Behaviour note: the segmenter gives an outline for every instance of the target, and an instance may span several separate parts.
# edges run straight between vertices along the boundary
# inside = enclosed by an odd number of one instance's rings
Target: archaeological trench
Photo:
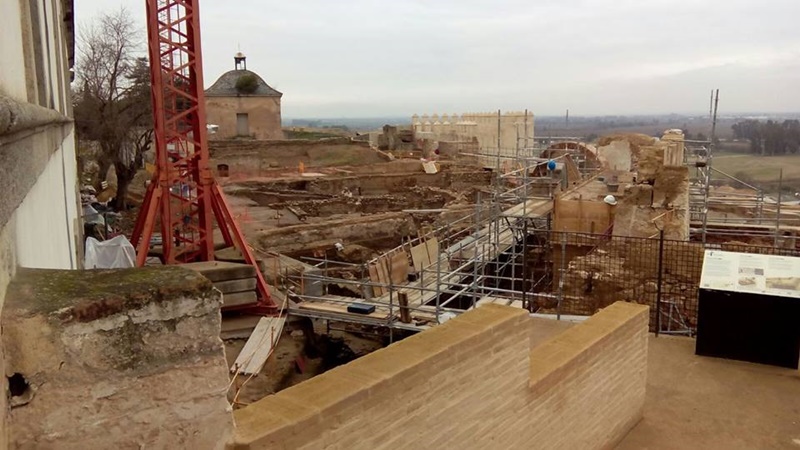
[[[259,318],[231,311],[232,301],[254,297],[252,273],[228,282],[184,268],[153,268],[123,271],[99,271],[92,277],[75,277],[47,270],[26,271],[11,285],[3,326],[11,396],[10,439],[19,448],[50,446],[104,448],[116,441],[222,448],[230,434],[207,431],[231,426],[233,411],[487,303],[498,303],[540,314],[590,315],[620,300],[651,305],[651,331],[657,294],[669,300],[677,331],[692,329],[696,320],[694,304],[701,266],[687,262],[702,260],[703,247],[690,239],[691,174],[684,164],[684,144],[673,135],[660,140],[640,135],[621,135],[603,138],[597,146],[560,142],[521,163],[479,158],[443,145],[435,163],[423,163],[420,157],[435,157],[428,149],[400,141],[380,150],[347,137],[316,141],[214,141],[211,148],[212,165],[278,303],[289,315],[271,339],[275,346],[261,369],[248,375],[233,369]],[[129,422],[105,417],[108,408],[123,412]],[[241,255],[222,251],[217,260],[236,262]],[[368,313],[349,311],[352,304],[375,307]],[[179,441],[159,441],[158,434],[165,430]],[[98,421],[107,421],[107,434],[97,435]],[[91,354],[84,352],[85,343],[93,343]],[[162,424],[151,422],[155,410]]]

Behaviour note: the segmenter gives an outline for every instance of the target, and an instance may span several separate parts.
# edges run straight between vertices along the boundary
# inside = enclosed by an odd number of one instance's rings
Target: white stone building
[[[0,308],[4,302],[8,283],[19,267],[78,269],[82,245],[79,209],[74,131],[71,115],[71,103],[69,86],[74,56],[74,38],[71,0],[37,0],[29,1],[3,0],[0,4],[0,16],[3,22],[0,28],[0,142],[0,267]],[[7,448],[6,420],[3,414],[0,423],[0,448]],[[7,395],[1,395],[0,409],[6,411]],[[4,365],[0,354],[0,369]]]

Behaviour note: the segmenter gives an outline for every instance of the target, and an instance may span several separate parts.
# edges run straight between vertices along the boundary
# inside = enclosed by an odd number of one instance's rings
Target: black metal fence
[[[532,290],[537,293],[532,307],[542,312],[583,315],[592,314],[599,309],[620,300],[650,305],[651,309],[650,327],[653,332],[693,335],[697,325],[698,292],[705,248],[737,252],[792,256],[800,256],[798,249],[754,246],[739,243],[723,244],[705,244],[698,242],[667,240],[661,236],[653,238],[621,237],[599,234],[556,232],[549,231],[534,237],[538,245],[531,269]]]

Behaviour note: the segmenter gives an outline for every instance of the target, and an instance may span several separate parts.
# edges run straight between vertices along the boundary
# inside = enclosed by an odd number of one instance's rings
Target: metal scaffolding
[[[405,256],[404,265],[417,267],[401,282],[378,282],[370,274],[370,268],[380,264],[381,256],[361,265],[350,264],[321,259],[305,258],[317,268],[319,273],[296,276],[292,283],[319,283],[325,286],[321,295],[308,295],[296,288],[290,298],[295,301],[290,307],[290,313],[314,318],[337,320],[398,329],[419,330],[441,323],[466,310],[484,303],[497,303],[529,309],[533,303],[531,289],[535,283],[526,275],[527,257],[531,234],[549,229],[554,194],[562,183],[557,172],[547,168],[551,160],[532,155],[541,154],[542,148],[514,148],[520,158],[509,158],[510,164],[500,164],[506,157],[497,152],[493,155],[480,155],[495,158],[495,177],[489,191],[479,193],[473,210],[458,220],[450,221],[385,253],[391,255],[401,253]],[[414,250],[432,243],[436,253],[421,267],[413,258]],[[373,309],[369,314],[352,314],[347,308],[355,303]],[[336,285],[339,293],[346,291],[350,295],[331,295],[327,287]],[[350,279],[331,274],[344,270],[353,275]],[[561,167],[562,155],[553,161]]]

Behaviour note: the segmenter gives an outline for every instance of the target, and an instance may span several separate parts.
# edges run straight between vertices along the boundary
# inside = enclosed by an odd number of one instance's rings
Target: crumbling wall
[[[689,192],[688,167],[658,167],[647,177],[652,177],[651,182],[628,185],[616,208],[614,216],[614,236],[657,237],[662,229],[667,239],[678,240],[688,240],[690,233]]]
[[[291,167],[296,168],[302,162],[305,167],[311,167],[373,164],[387,161],[381,154],[371,149],[368,142],[359,142],[346,138],[328,138],[319,140],[229,140],[209,141],[209,145],[212,167],[222,164],[228,164],[231,177],[247,174],[254,176],[274,168]]]
[[[380,150],[395,151],[413,151],[416,147],[414,140],[413,130],[407,129],[400,129],[396,126],[384,125],[381,133],[376,135],[376,140],[373,144]]]
[[[223,448],[232,430],[232,418],[226,396],[228,378],[222,343],[219,338],[221,297],[201,275],[177,266],[120,270],[69,271],[21,269],[9,287],[2,319],[6,375],[11,381],[9,432],[11,445],[16,448]]]
[[[367,243],[386,242],[386,249],[400,244],[403,237],[416,235],[416,227],[411,216],[404,213],[385,213],[325,222],[324,227],[317,224],[305,224],[265,230],[258,233],[255,243],[262,249],[275,252],[292,254],[303,251],[309,251],[316,248],[330,249],[338,242],[345,243],[358,243],[363,245]]]
[[[637,239],[615,238],[600,246],[588,255],[576,257],[570,261],[565,270],[561,310],[563,314],[589,315],[619,300],[642,304],[650,306],[654,324],[659,277],[659,239]],[[661,270],[662,284],[662,301],[674,303],[677,310],[690,327],[696,325],[697,315],[697,290],[699,286],[703,255],[703,244],[697,243],[665,240]],[[555,305],[545,305],[551,309]]]
[[[627,140],[615,140],[606,145],[597,147],[598,157],[603,167],[616,171],[630,171],[632,166],[632,156],[630,144]]]
[[[488,304],[440,325],[263,399],[235,412],[237,428],[234,449],[308,448],[381,448],[404,449],[435,448],[482,449],[507,448],[590,449],[613,448],[641,418],[645,395],[647,356],[647,308],[637,305],[617,303],[583,323],[570,328],[531,350],[530,340],[537,322],[520,309]]]
[[[476,137],[470,140],[460,140],[446,141],[442,140],[438,141],[439,157],[454,157],[462,153],[471,153],[475,154],[479,152],[479,144]]]
[[[648,145],[650,146],[641,146],[639,156],[637,159],[637,173],[639,182],[653,184],[659,171],[662,169],[664,160],[664,146]]]

